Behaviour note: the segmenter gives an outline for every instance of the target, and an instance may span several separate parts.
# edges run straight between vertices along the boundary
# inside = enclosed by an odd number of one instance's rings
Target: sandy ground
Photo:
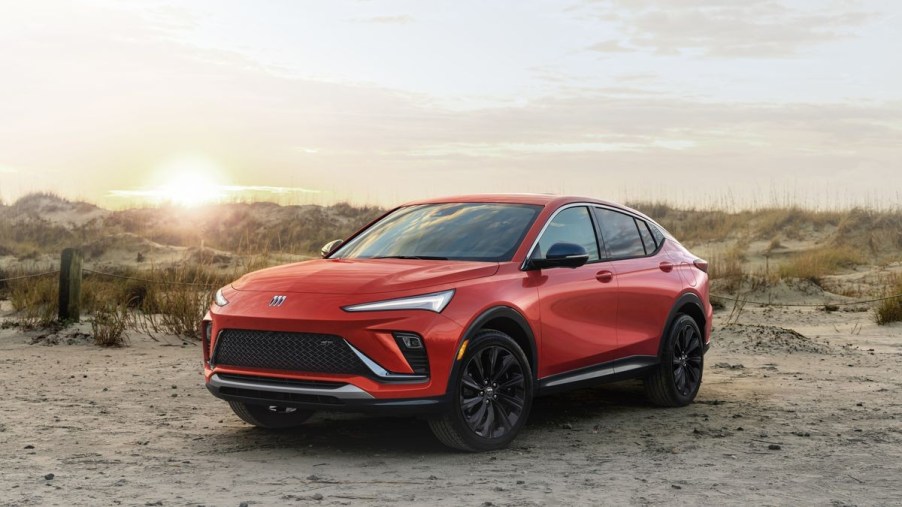
[[[716,343],[706,358],[705,380],[696,403],[683,409],[657,409],[647,404],[637,383],[615,384],[537,401],[525,430],[509,450],[478,455],[450,452],[434,440],[425,423],[417,419],[318,415],[303,430],[269,433],[246,426],[202,386],[198,345],[133,336],[130,348],[105,350],[86,344],[30,344],[39,333],[7,329],[0,331],[0,379],[5,403],[0,415],[0,505],[333,505],[539,505],[658,504],[699,505],[897,505],[902,503],[902,326],[876,327],[867,313],[746,309],[735,326],[725,326],[726,312],[718,312]],[[762,325],[796,329],[808,338],[773,327],[754,327]]]

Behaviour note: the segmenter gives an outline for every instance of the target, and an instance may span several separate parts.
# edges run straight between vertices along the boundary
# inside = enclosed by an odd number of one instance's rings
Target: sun
[[[222,176],[218,166],[207,158],[187,157],[172,161],[163,166],[159,172],[161,184],[154,189],[154,197],[161,202],[167,202],[187,207],[194,207],[219,201],[224,197]]]

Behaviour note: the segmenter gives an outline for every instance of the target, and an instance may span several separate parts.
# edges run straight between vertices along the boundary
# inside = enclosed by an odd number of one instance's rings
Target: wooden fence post
[[[59,288],[59,321],[79,322],[80,317],[81,288],[82,272],[82,254],[80,250],[72,248],[68,248],[63,250],[61,257]]]

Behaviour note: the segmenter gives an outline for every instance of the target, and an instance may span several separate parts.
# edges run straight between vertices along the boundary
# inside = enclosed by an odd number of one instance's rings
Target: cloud
[[[413,23],[414,19],[412,16],[406,15],[387,15],[385,16],[375,16],[363,18],[355,18],[354,21],[366,23],[383,24],[389,24],[393,25]]]
[[[625,47],[617,40],[608,40],[596,43],[588,47],[589,50],[601,53],[622,53],[633,52],[633,49]]]
[[[902,187],[898,169],[902,139],[902,102],[889,100],[855,101],[848,99],[806,103],[702,98],[670,85],[667,70],[615,66],[622,86],[604,86],[573,80],[557,83],[550,93],[520,101],[497,101],[464,110],[446,106],[438,97],[375,85],[321,80],[278,73],[244,56],[187,43],[122,11],[84,12],[62,6],[41,15],[46,28],[35,34],[21,18],[0,26],[0,42],[15,39],[18,51],[0,53],[0,66],[16,77],[2,83],[8,93],[0,94],[0,152],[10,167],[30,168],[4,177],[4,181],[22,177],[20,188],[32,187],[32,168],[52,168],[56,189],[91,198],[147,198],[156,187],[140,180],[177,152],[195,151],[218,163],[227,177],[211,191],[335,200],[345,199],[388,204],[432,195],[497,191],[523,191],[577,193],[617,199],[636,196],[692,199],[733,188],[750,193],[773,182],[798,181],[808,189],[824,184],[858,194]],[[716,51],[711,45],[740,40],[730,34],[676,29],[664,22],[646,26],[625,38],[612,34],[604,40],[641,49],[669,45],[681,50]],[[650,7],[641,1],[638,7],[617,15],[635,23]],[[700,2],[679,1],[674,4],[712,16]],[[734,2],[713,2],[711,9],[724,9],[738,17]],[[534,74],[554,79],[554,69],[538,66]],[[649,84],[660,83],[667,93],[649,91]],[[584,49],[587,39],[573,46]]]
[[[791,3],[770,0],[724,1],[684,0],[664,2],[645,0],[606,0],[586,2],[586,6],[602,19],[613,22],[624,32],[630,45],[663,54],[677,54],[683,52],[696,52],[704,56],[768,58],[791,56],[808,47],[827,42],[856,36],[855,30],[874,18],[875,14],[853,6],[838,8],[818,2],[793,7]]]

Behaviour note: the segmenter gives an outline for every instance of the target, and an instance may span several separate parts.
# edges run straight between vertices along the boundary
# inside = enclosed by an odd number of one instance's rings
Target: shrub
[[[745,255],[741,245],[737,244],[728,249],[713,252],[709,260],[709,275],[712,280],[720,279],[725,280],[726,284],[721,288],[728,292],[733,292],[738,288],[744,277],[742,265]]]
[[[46,327],[56,322],[58,310],[58,280],[50,275],[37,278],[33,278],[10,281],[8,287],[10,300],[14,309],[17,313],[15,317],[17,323],[27,328]]]
[[[902,321],[902,297],[897,297],[880,301],[875,309],[875,320],[878,325],[885,325],[894,322]],[[894,279],[888,286],[886,292],[886,296],[902,294],[902,277]]]
[[[94,341],[96,345],[105,347],[122,346],[127,343],[127,337],[124,331],[129,327],[130,321],[128,306],[124,304],[115,304],[99,309],[94,312],[91,324]]]
[[[163,270],[153,270],[139,274],[137,277],[148,278],[154,282],[148,286],[142,302],[138,307],[141,312],[139,325],[147,332],[158,332],[199,339],[199,325],[212,300],[212,292],[235,278],[233,274],[214,271],[205,265],[183,265]]]

